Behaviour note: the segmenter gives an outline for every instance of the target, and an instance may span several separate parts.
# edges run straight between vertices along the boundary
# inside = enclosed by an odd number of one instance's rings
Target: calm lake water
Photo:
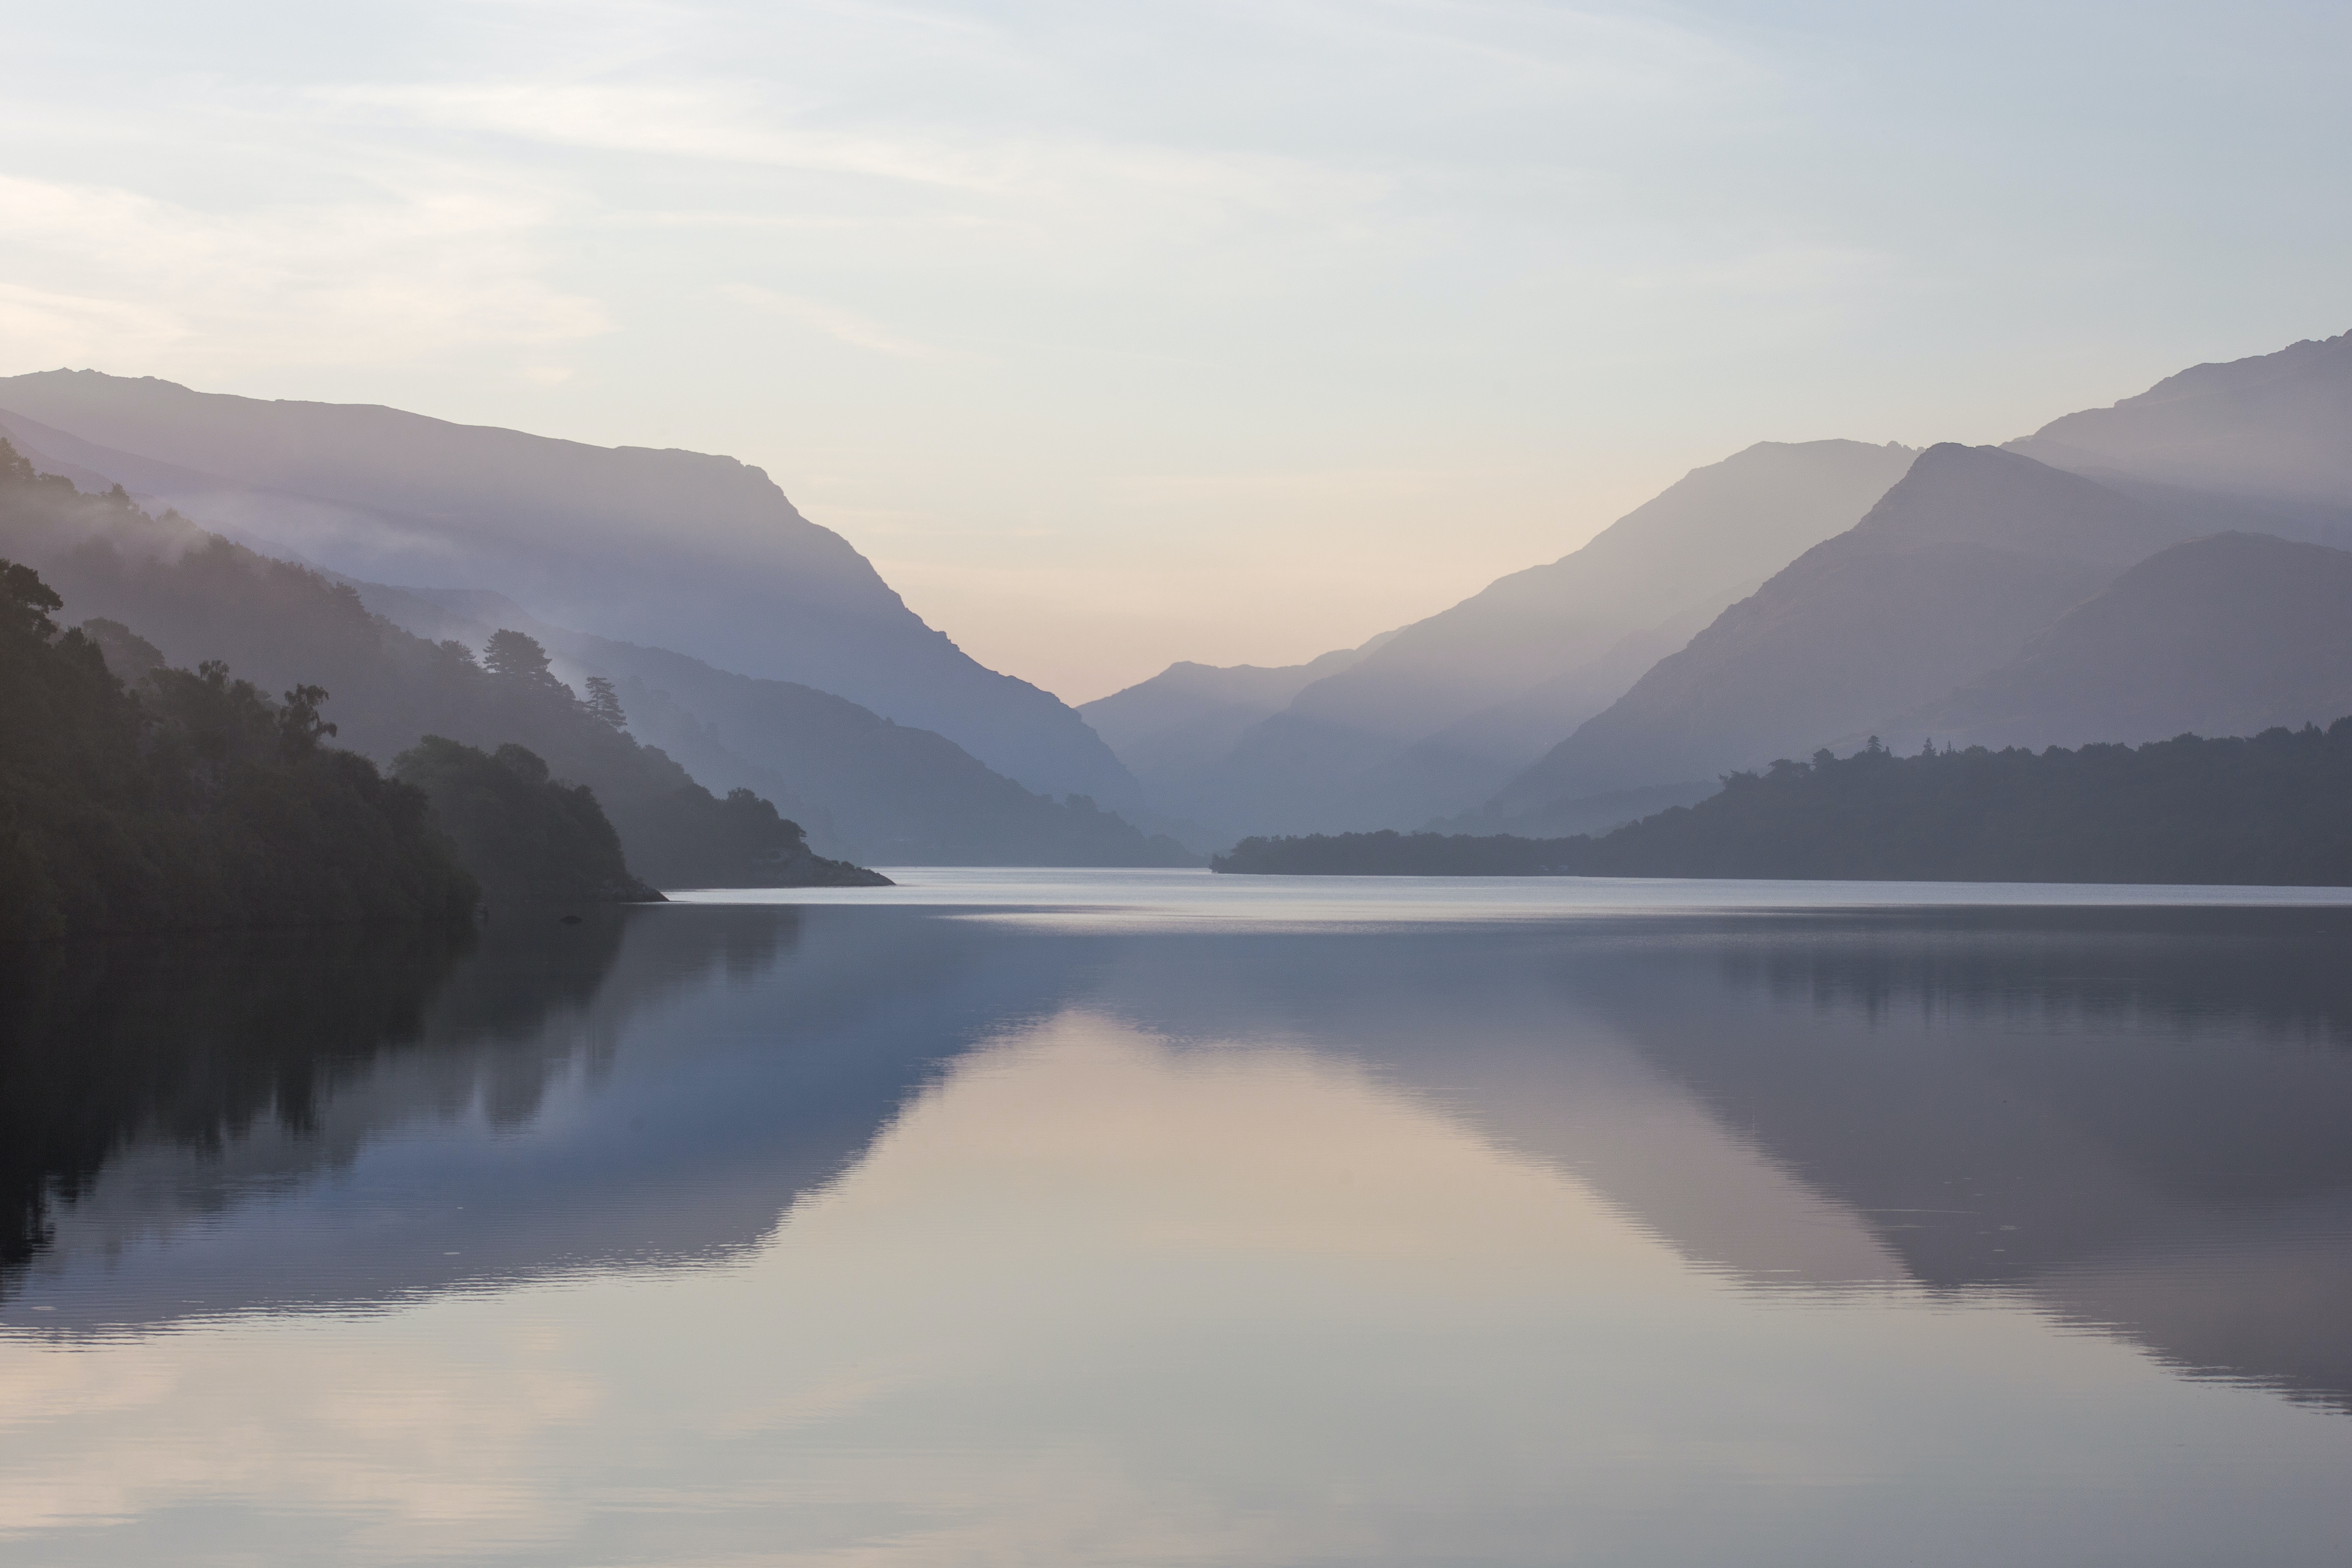
[[[1773,884],[1225,879],[1197,873],[907,872],[900,889],[749,895],[493,924],[470,944],[377,932],[93,944],[14,956],[0,984],[0,1563],[1097,1564],[2342,1564],[2352,1560],[2352,913],[2339,894]]]

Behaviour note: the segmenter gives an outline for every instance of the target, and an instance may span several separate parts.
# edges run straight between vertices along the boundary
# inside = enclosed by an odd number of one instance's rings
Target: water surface
[[[2338,894],[1770,884],[1221,879],[1190,873],[908,872],[899,889],[698,896],[676,905],[492,925],[473,945],[373,933],[89,944],[11,960],[0,1037],[0,1563],[2340,1563],[2352,1549],[2352,916]]]

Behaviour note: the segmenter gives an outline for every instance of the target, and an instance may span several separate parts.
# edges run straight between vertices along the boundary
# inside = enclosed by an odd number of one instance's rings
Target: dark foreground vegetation
[[[630,872],[617,835],[587,786],[555,782],[544,759],[511,742],[490,752],[430,734],[394,760],[394,775],[424,790],[492,903],[535,900],[653,901],[663,896]],[[666,820],[681,825],[693,840],[660,857],[668,864],[703,864],[706,886],[821,885],[890,886],[881,874],[811,854],[800,828],[748,790],[737,790],[723,801],[689,795]]]
[[[0,940],[37,940],[79,932],[468,919],[478,888],[436,825],[423,791],[381,776],[368,760],[320,743],[334,729],[319,718],[320,689],[299,686],[277,700],[214,662],[194,672],[154,668],[133,692],[110,671],[98,642],[79,629],[60,632],[52,616],[62,602],[29,567],[0,561]]]
[[[438,736],[428,736],[394,761],[394,778],[421,791],[492,905],[534,901],[657,901],[662,895],[630,874],[616,835],[588,787],[552,782],[543,759],[511,742],[492,754]]]
[[[492,752],[511,742],[544,760],[552,775],[592,789],[635,873],[659,887],[793,885],[795,874],[824,875],[796,826],[767,807],[717,798],[667,754],[630,737],[622,708],[609,687],[583,700],[554,675],[542,645],[520,631],[499,630],[480,654],[459,641],[427,642],[368,612],[352,588],[296,564],[266,557],[168,513],[151,518],[122,493],[86,495],[63,478],[41,475],[0,439],[0,555],[34,563],[79,622],[100,616],[131,628],[142,662],[224,662],[268,690],[312,682],[332,691],[341,745],[385,764],[431,734]],[[142,672],[124,664],[114,672],[135,683]]]
[[[2181,738],[2138,746],[1948,751],[1897,758],[1876,744],[1843,760],[1828,753],[1727,777],[1722,791],[1694,806],[1674,808],[1603,836],[1553,839],[1383,833],[1246,839],[1212,864],[1221,873],[1354,875],[1520,875],[2352,886],[2352,717],[2326,728],[2273,729],[2249,739]]]

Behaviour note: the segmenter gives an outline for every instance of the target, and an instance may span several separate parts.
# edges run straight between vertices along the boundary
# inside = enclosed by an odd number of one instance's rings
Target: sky
[[[2352,328],[2352,6],[2315,4],[1551,4],[1436,0],[1124,0],[1124,4],[420,0],[413,5],[0,3],[0,373],[84,366],[257,396],[373,403],[580,440],[726,452],[764,468],[807,516],[846,535],[922,615],[984,662],[1083,702],[1181,660],[1291,663],[1438,611],[1504,573],[1558,557],[1687,470],[1761,439],[2003,440],[2202,361],[2242,357]]]

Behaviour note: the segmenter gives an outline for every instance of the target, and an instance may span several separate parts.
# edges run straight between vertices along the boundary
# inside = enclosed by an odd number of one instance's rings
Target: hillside
[[[832,691],[900,723],[942,732],[994,769],[1038,791],[1084,793],[1116,807],[1137,798],[1134,780],[1078,716],[1047,692],[982,667],[911,612],[848,542],[803,518],[763,471],[722,456],[633,447],[608,448],[434,419],[380,406],[260,400],[202,393],[160,380],[58,371],[0,379],[0,406],[16,436],[44,466],[105,479],[263,550],[368,581],[450,583],[507,594],[547,619],[617,639],[670,647],[726,668]]]
[[[1211,767],[1139,769],[1155,808],[1238,830],[1415,821],[1475,806],[1587,718],[1607,707],[1652,665],[1806,548],[1852,526],[1906,471],[1916,453],[1901,447],[1825,440],[1802,444],[1761,443],[1689,474],[1561,560],[1508,575],[1448,610],[1394,632],[1253,726]]]
[[[1505,576],[1463,603],[1402,629],[1355,664],[1306,688],[1287,709],[1296,715],[1398,739],[1480,736],[1496,724],[1480,717],[1542,686],[1552,693],[1549,708],[1528,713],[1517,727],[1538,740],[1501,729],[1486,742],[1503,756],[1522,746],[1530,758],[1559,733],[1554,716],[1570,712],[1569,726],[1614,698],[1612,653],[1630,637],[1688,622],[1692,630],[1809,547],[1852,526],[1897,481],[1916,455],[1911,448],[1821,440],[1805,444],[1760,443],[1687,475],[1559,561]]]
[[[1878,726],[1878,732],[1905,751],[1929,736],[1948,744],[2036,747],[2076,743],[2089,734],[2133,743],[2182,734],[2253,734],[2276,726],[2296,727],[2352,710],[2352,552],[2258,535],[2228,533],[2176,545],[2135,566],[2027,643],[2015,658],[1935,702]]]
[[[1901,757],[1874,745],[1843,760],[1826,753],[1729,777],[1723,791],[1695,806],[1671,809],[1595,839],[1376,834],[1245,841],[1212,867],[1227,873],[1339,875],[1542,875],[2352,887],[2352,716],[2327,728],[2275,729],[2250,739],[2179,738],[2133,748],[2114,743],[2035,752],[1978,748]]]
[[[62,602],[29,566],[0,559],[0,943],[91,933],[375,922],[469,921],[478,889],[440,832],[420,791],[382,777],[367,760],[322,743],[333,730],[319,719],[317,689],[298,685],[280,701],[215,665],[197,670],[152,668],[133,691],[109,667],[99,644],[79,629],[61,631],[51,616]],[[118,647],[131,639],[119,628],[108,628]]]
[[[341,743],[384,765],[428,732],[490,751],[511,742],[543,758],[557,777],[593,788],[635,871],[658,886],[720,885],[745,874],[741,843],[720,803],[667,755],[639,744],[588,710],[549,672],[541,652],[522,638],[513,659],[487,667],[466,647],[428,643],[369,613],[353,592],[302,567],[261,556],[173,517],[150,518],[124,498],[82,496],[62,479],[39,479],[1,443],[14,468],[0,475],[0,552],[36,565],[63,599],[66,618],[116,620],[152,644],[166,663],[192,667],[216,660],[267,691],[323,686]],[[783,847],[780,842],[758,848],[755,861]]]
[[[2009,447],[2044,463],[2100,477],[2125,477],[2216,494],[2266,499],[2328,509],[2342,521],[2352,504],[2352,331],[2322,341],[2304,341],[2271,354],[2191,367],[2107,408],[2083,411],[2059,418]]]
[[[479,647],[501,626],[524,631],[544,644],[562,675],[577,684],[599,676],[613,681],[629,734],[665,752],[712,792],[751,789],[803,825],[823,851],[868,864],[1197,865],[1197,857],[1171,839],[1150,837],[1082,796],[1052,801],[994,772],[942,735],[890,721],[842,698],[793,683],[745,678],[671,651],[597,637],[540,622],[501,596],[468,591],[394,588],[354,584],[367,607],[429,640],[457,639]]]
[[[1309,685],[1352,666],[1394,634],[1386,634],[1361,647],[1331,651],[1306,663],[1286,667],[1213,666],[1181,660],[1145,681],[1079,706],[1079,711],[1139,779],[1192,774],[1222,760],[1252,725],[1282,710]]]
[[[1499,792],[1489,812],[1507,817],[1612,790],[1702,781],[1778,756],[1799,755],[1936,700],[2019,653],[2023,644],[2134,564],[2180,539],[2180,521],[2085,479],[1997,449],[1944,445],[1929,449],[1853,529],[1811,548],[1641,678],[1627,693]]]

